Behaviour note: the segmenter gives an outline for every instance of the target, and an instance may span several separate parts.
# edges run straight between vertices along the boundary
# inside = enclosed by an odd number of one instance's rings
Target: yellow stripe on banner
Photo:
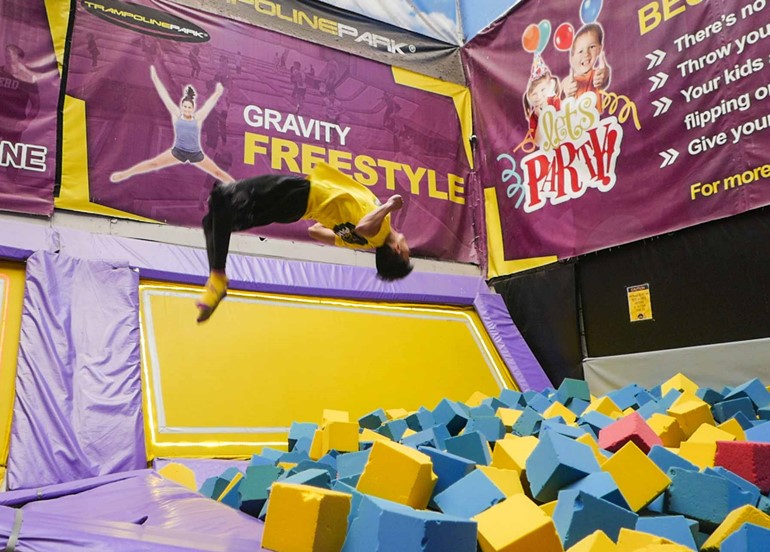
[[[71,0],[45,0],[46,11],[58,66],[60,76],[62,72],[65,44],[68,30],[69,16],[71,5]]]
[[[485,206],[485,220],[487,233],[488,269],[487,278],[491,278],[514,273],[553,263],[559,261],[556,256],[539,257],[509,261],[505,260],[501,221],[495,188],[484,188]]]
[[[451,83],[401,68],[392,67],[394,81],[398,84],[452,98],[460,122],[463,141],[470,168],[474,169],[474,163],[470,141],[470,137],[473,131],[472,108],[472,102],[470,89],[461,85]]]
[[[61,185],[59,197],[54,200],[56,208],[123,218],[139,221],[161,223],[158,221],[101,205],[90,201],[86,115],[86,106],[83,100],[66,95],[64,104],[62,130],[63,135],[61,157]]]
[[[5,466],[7,461],[15,393],[16,370],[24,290],[25,274],[25,266],[21,263],[12,263],[0,261],[0,427],[2,431],[0,435],[0,465]]]
[[[324,409],[346,411],[352,421],[378,408],[416,410],[421,406],[432,409],[444,398],[463,402],[475,392],[496,397],[502,388],[518,388],[476,313],[470,308],[371,302],[231,291],[210,321],[196,325],[195,300],[202,289],[170,284],[140,283],[143,397],[148,460],[158,457],[246,457],[266,446],[286,450],[289,426],[295,421],[321,424]]]

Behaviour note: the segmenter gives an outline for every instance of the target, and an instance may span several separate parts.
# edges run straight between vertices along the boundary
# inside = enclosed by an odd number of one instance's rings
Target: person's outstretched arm
[[[224,89],[221,83],[217,83],[214,92],[198,110],[196,114],[196,119],[201,122],[208,116],[213,109],[219,99],[222,95]]]
[[[315,223],[314,225],[308,228],[308,233],[310,237],[325,244],[334,245],[336,244],[336,236],[332,230],[324,226],[320,223]]]
[[[399,195],[394,195],[389,198],[387,202],[363,217],[356,226],[355,232],[364,237],[369,238],[376,236],[379,232],[386,216],[393,211],[400,210],[403,206],[403,198]]]
[[[150,70],[151,79],[156,89],[159,96],[170,113],[175,117],[179,116],[180,112],[179,108],[171,98],[168,92],[159,78],[154,65],[151,65]]]

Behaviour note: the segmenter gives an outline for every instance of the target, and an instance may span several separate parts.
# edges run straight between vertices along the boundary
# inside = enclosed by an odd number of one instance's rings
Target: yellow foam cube
[[[496,412],[496,416],[500,419],[507,430],[510,430],[520,417],[524,411],[503,407],[499,407]]]
[[[481,405],[483,401],[491,397],[479,391],[475,391],[465,402],[466,405],[470,407],[475,407]]]
[[[339,422],[350,422],[350,417],[348,411],[344,411],[329,409],[324,409],[322,415],[322,425],[332,421]]]
[[[553,514],[555,510],[558,500],[554,500],[540,505],[538,507],[550,517],[553,518]]]
[[[236,485],[242,480],[244,476],[242,472],[237,472],[233,477],[225,488],[221,493],[216,499],[217,502],[223,502],[231,493],[236,492]]]
[[[617,546],[603,531],[599,530],[584,538],[567,550],[567,552],[617,552]]]
[[[700,387],[698,385],[682,373],[677,373],[661,385],[661,395],[665,396],[670,391],[674,389],[678,390],[684,394],[692,395],[693,397]]]
[[[308,454],[310,459],[317,460],[321,458],[325,453],[323,450],[322,436],[323,434],[322,429],[316,429],[314,434]]]
[[[716,453],[717,441],[735,441],[735,435],[713,426],[703,424],[693,433],[687,441],[681,443],[679,449],[679,455],[689,461],[701,468],[709,467],[713,467]]]
[[[476,468],[486,475],[489,480],[493,482],[498,489],[507,497],[517,494],[524,493],[520,477],[520,472],[515,469],[503,469],[496,467],[480,465]]]
[[[611,457],[601,465],[601,469],[611,474],[623,496],[631,509],[636,512],[648,504],[664,490],[668,487],[671,481],[667,475],[633,443],[629,441]]]
[[[633,530],[626,528],[621,528],[618,538],[617,547],[617,552],[630,552],[639,550],[654,545],[662,545],[677,544],[666,538],[644,532]]]
[[[607,460],[607,456],[604,455],[595,438],[590,433],[586,433],[574,440],[582,443],[587,445],[590,447],[600,466]]]
[[[667,413],[675,418],[678,422],[686,438],[689,438],[701,425],[706,424],[714,426],[716,425],[711,412],[711,408],[709,404],[698,399],[689,399],[680,403],[676,403],[667,410]]]
[[[539,438],[532,436],[513,436],[496,442],[492,455],[491,466],[499,468],[515,469],[521,474],[525,473],[526,461],[539,442]]]
[[[340,452],[353,452],[359,450],[358,443],[359,443],[358,424],[355,422],[348,422],[330,421],[325,424],[322,429],[322,455],[332,450],[336,450]]]
[[[722,423],[717,426],[718,428],[731,434],[735,437],[737,441],[745,441],[746,439],[745,433],[742,427],[736,418],[731,418],[726,421]]]
[[[588,412],[595,411],[615,419],[622,417],[623,413],[619,407],[608,397],[604,396],[597,399],[592,399],[588,407],[584,410],[583,414]]]
[[[410,506],[416,509],[426,509],[437,479],[432,469],[432,462],[429,456],[409,447],[389,441],[375,441],[371,448],[367,462],[357,484],[357,491]]]
[[[401,438],[403,439],[404,438],[408,437],[417,433],[417,432],[411,429],[412,428],[407,428],[404,432]]]
[[[199,488],[196,481],[196,476],[192,469],[182,464],[174,462],[170,462],[157,471],[160,475],[185,487],[196,492],[197,492]],[[0,481],[2,480],[2,476],[0,474]]]
[[[770,516],[751,505],[746,505],[735,509],[728,514],[722,522],[703,544],[702,551],[717,551],[720,549],[722,542],[745,523],[757,525],[761,527],[770,528]]]
[[[626,416],[635,412],[635,409],[632,407],[628,407],[624,410],[623,411],[623,416]]]
[[[409,415],[409,411],[403,408],[397,408],[393,409],[389,409],[385,411],[386,415],[389,420],[400,419],[405,417]]]
[[[542,416],[545,418],[549,418],[562,417],[564,421],[568,423],[576,421],[577,416],[565,406],[561,402],[555,401],[543,412]]]
[[[262,547],[279,552],[339,552],[343,545],[347,530],[347,519],[351,505],[351,495],[344,493],[310,486],[282,483],[274,483],[271,488],[262,540]]]
[[[685,436],[675,417],[659,413],[654,413],[646,422],[661,439],[665,447],[678,447],[681,441],[685,440]]]
[[[472,518],[478,525],[478,540],[482,552],[563,552],[563,548],[552,519],[530,499],[524,495],[514,495]]]

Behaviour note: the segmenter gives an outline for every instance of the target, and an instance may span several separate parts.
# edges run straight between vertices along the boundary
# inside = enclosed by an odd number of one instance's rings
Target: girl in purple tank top
[[[152,81],[161,99],[172,117],[175,139],[171,148],[156,156],[124,170],[114,172],[110,177],[110,182],[120,182],[138,174],[146,173],[180,163],[190,163],[222,182],[230,182],[235,180],[202,151],[200,141],[201,125],[213,109],[224,90],[221,83],[217,83],[214,92],[196,112],[195,100],[196,92],[192,86],[187,86],[183,97],[177,106],[158,77],[155,67],[151,65],[150,72]]]

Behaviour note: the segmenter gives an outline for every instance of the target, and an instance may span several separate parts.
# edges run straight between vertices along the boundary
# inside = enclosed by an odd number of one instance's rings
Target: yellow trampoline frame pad
[[[16,371],[25,280],[25,265],[21,263],[16,263],[0,261],[0,426],[2,430],[0,437],[0,472],[6,465],[8,455],[15,393]]]
[[[324,409],[348,411],[352,422],[377,408],[415,410],[422,406],[431,409],[444,398],[464,402],[475,392],[497,397],[501,389],[517,387],[476,313],[472,308],[388,303],[232,291],[207,323],[197,324],[195,302],[201,288],[144,281],[139,287],[144,405],[148,457],[244,457],[260,451],[263,446],[285,448],[291,422],[320,422]]]

